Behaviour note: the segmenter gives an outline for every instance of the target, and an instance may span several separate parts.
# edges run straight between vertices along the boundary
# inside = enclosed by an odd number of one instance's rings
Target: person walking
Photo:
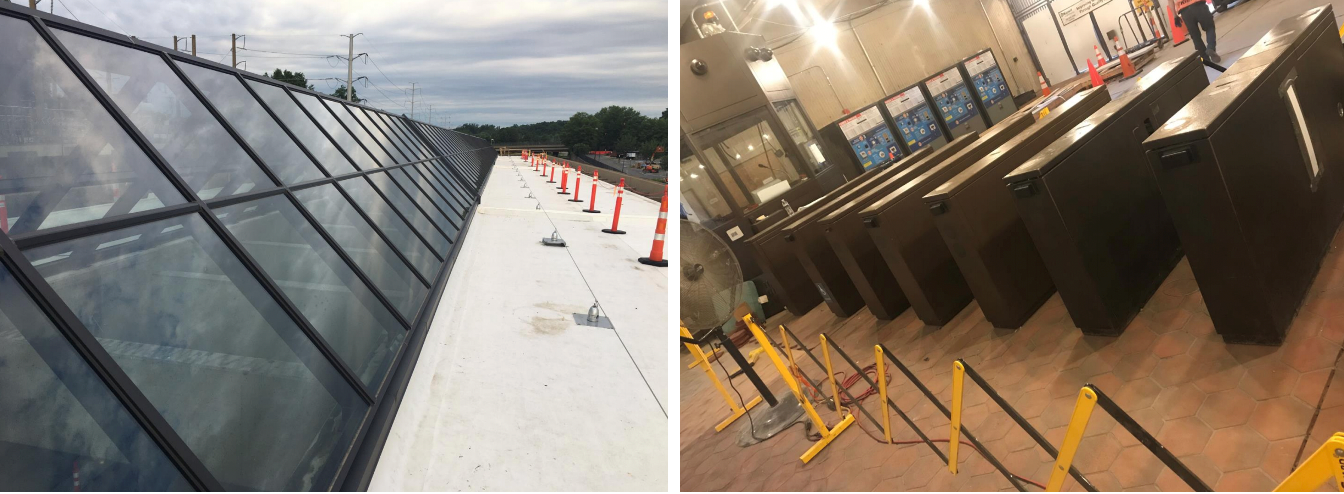
[[[1215,63],[1219,63],[1221,59],[1216,52],[1216,42],[1214,20],[1205,0],[1175,0],[1178,13],[1178,26],[1183,23],[1193,42],[1195,50],[1206,60]],[[1207,43],[1204,41],[1201,30],[1207,35]]]

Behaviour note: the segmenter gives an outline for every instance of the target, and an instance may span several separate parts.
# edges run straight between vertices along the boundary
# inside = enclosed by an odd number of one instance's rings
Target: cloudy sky
[[[415,109],[418,118],[432,106],[435,123],[457,125],[469,122],[503,125],[565,119],[577,111],[593,112],[608,104],[630,106],[650,117],[667,109],[668,0],[406,0],[358,1],[340,0],[228,1],[154,0],[44,0],[38,6],[45,12],[54,1],[56,14],[167,46],[172,45],[172,36],[198,35],[198,55],[228,64],[230,33],[246,34],[246,49],[238,52],[250,72],[268,72],[277,67],[303,71],[309,79],[346,78],[345,61],[321,56],[346,55],[349,43],[342,33],[364,33],[355,40],[355,54],[368,52],[372,63],[356,60],[355,77],[367,76],[371,85],[356,84],[356,92],[374,106],[409,115],[411,82],[417,82]],[[329,93],[344,82],[333,80],[311,82],[318,90]]]

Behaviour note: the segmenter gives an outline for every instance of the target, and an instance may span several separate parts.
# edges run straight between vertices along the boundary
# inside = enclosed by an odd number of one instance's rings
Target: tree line
[[[487,124],[462,124],[454,130],[486,139],[493,139],[496,144],[519,143],[561,143],[577,154],[586,154],[593,151],[610,151],[620,154],[635,152],[644,157],[653,155],[657,148],[667,149],[668,111],[664,110],[659,117],[648,117],[629,107],[614,105],[603,108],[595,113],[577,112],[568,119],[504,127]]]

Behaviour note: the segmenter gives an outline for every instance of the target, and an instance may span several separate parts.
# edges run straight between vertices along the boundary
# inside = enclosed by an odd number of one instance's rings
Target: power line
[[[276,51],[272,51],[256,49],[249,49],[241,46],[240,51],[251,51],[263,53],[277,54],[301,56],[320,58],[337,57],[340,55],[328,55],[309,53],[299,53]]]
[[[375,68],[383,75],[386,80],[399,90],[401,90],[404,94],[405,89],[401,88],[386,75],[377,64],[370,59],[370,62],[374,63]],[[382,56],[375,43],[371,40],[367,34],[365,34],[366,40],[374,50],[376,54],[381,57]]]
[[[405,108],[405,106],[389,97],[377,84],[371,82],[371,80],[364,76],[361,76],[365,82],[366,86],[371,85],[386,99],[402,108]]]
[[[71,16],[73,18],[77,21],[82,22],[65,3],[61,0],[55,0],[60,3],[62,7],[66,9],[67,11]]]
[[[106,19],[116,25],[123,35],[131,39],[131,37],[124,28],[117,22],[100,9],[90,0],[85,0],[85,3],[89,5],[102,15]]]

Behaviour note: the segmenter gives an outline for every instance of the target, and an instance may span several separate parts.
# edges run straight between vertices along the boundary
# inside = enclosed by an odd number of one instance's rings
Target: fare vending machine
[[[988,123],[992,125],[1002,120],[1017,110],[1017,106],[1013,100],[1002,71],[997,62],[991,50],[987,49],[963,60],[960,64],[966,77],[971,82],[970,86],[976,94]]]
[[[983,131],[987,129],[987,124],[958,66],[952,66],[931,76],[923,82],[930,95],[936,111],[942,119],[949,132],[949,138],[955,139],[972,131]]]
[[[839,128],[847,140],[860,165],[863,172],[879,168],[900,159],[905,155],[900,142],[895,137],[877,104],[857,112],[839,122]]]
[[[884,100],[882,105],[893,123],[897,134],[903,141],[911,153],[927,147],[937,149],[949,142],[934,112],[929,105],[929,100],[921,84],[916,84],[895,93]]]

